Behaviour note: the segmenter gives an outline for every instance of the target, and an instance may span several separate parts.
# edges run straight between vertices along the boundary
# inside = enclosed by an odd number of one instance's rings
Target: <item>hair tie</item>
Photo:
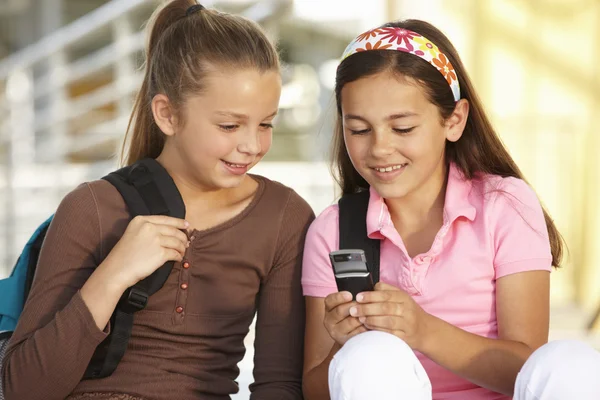
[[[457,75],[450,61],[446,55],[440,51],[438,47],[428,39],[417,33],[404,28],[392,27],[386,27],[370,30],[356,37],[347,47],[342,56],[342,60],[356,53],[365,51],[376,50],[394,50],[404,52],[415,55],[431,64],[434,67],[443,75],[449,85],[454,97],[455,101],[460,100],[460,89]]]
[[[206,8],[202,5],[200,4],[196,4],[191,6],[186,10],[186,17],[190,15],[205,9]]]

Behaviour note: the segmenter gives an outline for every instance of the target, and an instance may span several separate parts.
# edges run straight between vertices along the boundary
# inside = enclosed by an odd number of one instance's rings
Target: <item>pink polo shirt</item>
[[[496,279],[523,271],[551,269],[551,253],[547,229],[540,204],[534,191],[522,180],[489,175],[478,179],[466,180],[455,166],[450,165],[442,227],[436,236],[430,250],[413,258],[409,257],[402,240],[394,226],[384,200],[372,189],[366,218],[369,237],[381,239],[380,264],[381,281],[395,286],[409,293],[425,311],[469,332],[491,338],[497,338],[498,333],[495,300]],[[326,208],[312,224],[308,232],[305,245],[302,278],[303,291],[305,296],[324,297],[338,290],[327,254],[339,248],[338,204]],[[433,399],[510,399],[505,396],[483,389],[443,368],[421,354],[416,353],[432,381]]]

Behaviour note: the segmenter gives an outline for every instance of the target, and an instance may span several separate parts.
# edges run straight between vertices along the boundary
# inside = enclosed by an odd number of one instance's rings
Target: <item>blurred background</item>
[[[407,18],[423,18],[441,28],[455,44],[503,140],[550,212],[566,240],[569,250],[564,268],[552,273],[552,338],[572,337],[588,340],[600,349],[600,330],[587,329],[600,306],[600,46],[600,0],[292,0],[266,1],[238,0],[206,1],[201,4],[248,16],[263,25],[279,46],[285,67],[282,100],[272,150],[254,171],[291,186],[310,202],[317,213],[336,200],[327,162],[334,115],[332,91],[335,69],[345,45],[360,32],[389,20]],[[98,178],[118,166],[118,157],[136,89],[140,86],[145,37],[142,25],[161,1],[151,0],[0,0],[0,279],[9,275],[20,250],[36,227],[54,211],[61,198],[78,183]],[[241,365],[240,398],[246,398],[252,363],[252,346]]]

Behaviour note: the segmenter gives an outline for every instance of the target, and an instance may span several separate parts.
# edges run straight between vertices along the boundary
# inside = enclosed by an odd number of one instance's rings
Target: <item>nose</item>
[[[383,158],[392,154],[393,150],[392,142],[390,136],[384,132],[377,132],[375,130],[371,136],[371,153],[374,158]]]
[[[249,128],[243,136],[238,146],[238,150],[242,153],[248,154],[254,156],[261,153],[261,147],[260,136],[258,130]]]

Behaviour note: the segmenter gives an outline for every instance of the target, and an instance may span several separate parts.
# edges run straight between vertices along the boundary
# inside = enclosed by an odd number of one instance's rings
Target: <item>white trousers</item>
[[[410,347],[396,336],[384,332],[370,331],[358,335],[349,340],[334,357],[329,368],[329,380],[330,396],[332,400],[432,400],[431,384],[423,367]],[[583,342],[567,340],[549,342],[536,350],[526,362],[517,377],[513,400],[600,400],[600,353]]]

